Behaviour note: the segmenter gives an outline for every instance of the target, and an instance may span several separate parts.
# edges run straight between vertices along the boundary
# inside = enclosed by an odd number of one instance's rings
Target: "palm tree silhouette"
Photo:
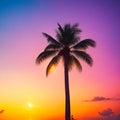
[[[50,72],[52,67],[57,65],[59,63],[60,59],[62,59],[64,64],[64,79],[65,85],[65,120],[70,120],[71,113],[70,112],[70,100],[69,83],[69,74],[68,76],[69,71],[75,64],[79,71],[82,71],[82,67],[81,64],[78,59],[80,58],[84,61],[89,65],[91,66],[93,63],[93,61],[90,55],[84,51],[90,46],[95,48],[96,44],[94,40],[90,39],[86,39],[81,41],[78,35],[82,32],[81,31],[78,27],[78,25],[77,23],[72,25],[70,24],[66,24],[62,27],[58,22],[58,28],[56,32],[56,39],[54,38],[48,34],[47,33],[43,33],[43,34],[46,38],[49,44],[46,47],[42,53],[40,53],[36,59],[36,63],[39,64],[46,59],[50,57],[53,57],[49,64],[48,65],[46,71],[46,75],[47,77]]]

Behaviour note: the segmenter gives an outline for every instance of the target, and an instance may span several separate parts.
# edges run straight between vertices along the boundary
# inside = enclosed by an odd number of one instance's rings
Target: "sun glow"
[[[53,72],[55,68],[55,65],[53,65],[50,67],[50,71],[48,72]]]
[[[28,103],[28,107],[31,108],[33,107],[33,104],[32,103]]]

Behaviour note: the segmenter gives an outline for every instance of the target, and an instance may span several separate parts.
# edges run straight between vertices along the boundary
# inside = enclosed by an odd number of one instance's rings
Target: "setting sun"
[[[33,107],[33,104],[32,103],[28,103],[28,107],[31,108]]]

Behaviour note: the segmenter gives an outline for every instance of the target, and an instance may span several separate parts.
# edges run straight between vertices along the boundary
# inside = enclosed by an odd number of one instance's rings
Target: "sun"
[[[28,107],[31,108],[33,107],[33,104],[32,103],[28,103]]]

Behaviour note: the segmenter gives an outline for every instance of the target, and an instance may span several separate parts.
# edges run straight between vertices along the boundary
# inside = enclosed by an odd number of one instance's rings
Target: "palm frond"
[[[78,57],[84,60],[88,65],[92,66],[93,62],[93,61],[90,55],[83,51],[72,50],[71,52]]]
[[[90,39],[86,39],[81,41],[80,42],[72,47],[72,48],[77,49],[85,49],[89,47],[89,46],[94,47],[96,46],[96,44],[94,40]]]
[[[69,24],[65,24],[63,30],[64,28],[64,32],[69,32],[71,29],[71,25]]]
[[[53,44],[60,45],[60,43],[51,36],[46,33],[43,33],[43,35],[47,38],[48,42],[52,43]]]
[[[82,67],[80,63],[76,57],[72,55],[69,56],[68,65],[68,70],[71,70],[74,65],[76,65],[76,66],[80,72],[81,70],[82,72]]]
[[[59,42],[64,45],[63,41],[64,37],[64,30],[60,24],[58,22],[58,28],[56,32],[56,37]]]
[[[64,34],[63,36],[59,31],[56,31],[56,37],[59,42],[63,45],[64,45],[63,41],[64,37],[63,39]]]
[[[39,54],[37,58],[36,59],[36,63],[39,64],[44,60],[54,55],[59,51],[55,50],[51,50],[49,51],[45,51]]]
[[[62,28],[58,23],[59,26],[58,31],[55,32],[57,33],[56,36],[59,42],[63,44],[64,45],[70,46],[71,45],[76,43],[77,41],[78,43],[79,37],[77,35],[78,31],[79,32],[81,31],[77,28],[77,24],[74,24],[73,26],[69,24],[67,24]]]
[[[82,71],[82,66],[79,61],[75,56],[71,55],[71,59],[73,63],[74,64],[75,64],[79,71]]]
[[[69,42],[69,46],[72,46],[76,44],[80,39],[81,38],[77,36],[73,36],[72,40]]]
[[[81,33],[79,32],[83,32],[78,28],[79,25],[80,24],[76,23],[72,25],[71,29],[72,31],[75,35]]]
[[[54,67],[58,64],[61,57],[62,56],[57,55],[56,56],[52,58],[52,59],[48,65],[46,71],[46,75],[47,77],[49,73],[53,71],[51,70],[52,68],[53,67]]]
[[[59,25],[58,29],[61,34],[65,33],[64,32],[64,31],[61,25],[58,23],[58,27]]]
[[[55,44],[54,44],[50,44],[47,46],[46,47],[44,51],[53,50],[57,50],[61,48],[63,46]]]
[[[74,29],[78,28],[79,24],[77,23],[76,23],[72,25],[73,30]]]

